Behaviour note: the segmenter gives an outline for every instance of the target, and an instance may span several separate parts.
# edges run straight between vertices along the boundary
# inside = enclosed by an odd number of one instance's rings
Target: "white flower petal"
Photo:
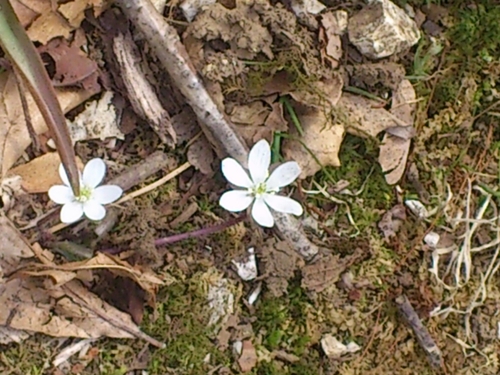
[[[253,204],[251,214],[254,220],[260,225],[264,227],[269,227],[269,228],[274,226],[274,219],[271,212],[269,208],[262,198],[257,198]]]
[[[294,161],[289,161],[277,167],[271,174],[269,178],[266,182],[266,186],[269,191],[281,188],[290,184],[297,179],[301,172],[299,165]]]
[[[245,190],[232,190],[224,193],[221,197],[219,201],[220,206],[227,210],[231,212],[240,212],[248,208],[254,199],[254,197]]]
[[[292,214],[299,216],[303,214],[303,209],[300,203],[288,197],[271,194],[265,194],[264,199],[265,203],[270,206],[274,210],[280,212]]]
[[[105,217],[106,212],[105,208],[100,204],[97,202],[93,200],[89,200],[83,204],[83,211],[86,217],[87,216],[90,220],[97,221],[101,220]]]
[[[70,224],[79,220],[83,215],[83,205],[79,202],[75,201],[68,203],[64,204],[61,210],[60,215],[61,220],[63,223]]]
[[[99,158],[94,158],[87,163],[84,168],[83,173],[83,184],[88,187],[93,188],[97,187],[102,181],[105,175],[106,171],[106,166],[103,160]]]
[[[228,181],[232,184],[239,187],[249,188],[253,186],[253,184],[250,178],[247,173],[241,165],[235,159],[227,158],[221,161],[221,169],[223,174]]]
[[[59,166],[59,175],[64,185],[69,186],[70,186],[70,183],[68,177],[64,168],[63,164],[61,163]]]
[[[271,157],[271,153],[269,143],[264,139],[256,143],[250,151],[248,159],[248,166],[252,180],[253,180],[254,184],[258,184],[264,182],[267,178],[269,174],[269,169]]]
[[[49,189],[48,194],[50,199],[57,204],[65,204],[74,201],[74,196],[71,188],[67,186],[61,185],[57,185],[53,186]]]
[[[115,201],[120,198],[123,193],[122,188],[116,185],[105,185],[95,188],[92,194],[92,200],[93,200],[102,205],[111,203]]]

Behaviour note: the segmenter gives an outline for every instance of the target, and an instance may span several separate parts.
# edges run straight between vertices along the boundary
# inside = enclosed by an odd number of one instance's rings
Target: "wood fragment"
[[[442,355],[441,351],[432,338],[427,329],[423,324],[406,296],[404,294],[399,296],[394,300],[400,312],[407,323],[412,329],[416,337],[418,342],[427,355],[428,360],[433,367],[438,368],[442,367]]]
[[[176,135],[171,122],[169,113],[163,107],[154,89],[146,77],[145,72],[141,69],[140,56],[130,34],[118,34],[113,40],[113,50],[115,54],[117,63],[120,69],[123,82],[127,90],[129,100],[135,112],[149,124],[159,137],[161,141],[171,147],[174,147],[176,143]]]

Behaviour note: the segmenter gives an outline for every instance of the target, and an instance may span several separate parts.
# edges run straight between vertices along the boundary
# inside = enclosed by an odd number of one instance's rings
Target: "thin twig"
[[[120,204],[147,193],[155,189],[176,177],[186,170],[192,166],[188,161],[176,169],[155,182],[144,187],[140,189],[130,193],[120,199],[116,204]]]
[[[427,329],[423,324],[407,298],[405,295],[400,295],[394,300],[400,312],[403,316],[405,320],[412,329],[420,345],[425,352],[430,363],[434,367],[439,369],[442,365],[442,355],[441,351],[432,338]]]

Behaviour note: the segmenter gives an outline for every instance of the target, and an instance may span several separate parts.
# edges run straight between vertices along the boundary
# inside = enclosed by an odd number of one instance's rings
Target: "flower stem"
[[[203,237],[204,236],[219,232],[230,227],[239,223],[246,218],[246,214],[243,214],[235,218],[232,218],[227,221],[217,225],[200,229],[194,231],[183,233],[178,234],[166,237],[157,239],[154,242],[156,246],[161,246],[177,242],[191,238]]]

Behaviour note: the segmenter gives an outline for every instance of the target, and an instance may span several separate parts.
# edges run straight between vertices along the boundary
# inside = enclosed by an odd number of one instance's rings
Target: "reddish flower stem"
[[[162,238],[156,239],[154,242],[155,246],[161,246],[174,243],[191,238],[201,237],[215,233],[223,230],[239,223],[246,218],[246,214],[243,214],[235,218],[232,218],[225,222],[214,226],[208,227],[193,231],[174,235]]]

